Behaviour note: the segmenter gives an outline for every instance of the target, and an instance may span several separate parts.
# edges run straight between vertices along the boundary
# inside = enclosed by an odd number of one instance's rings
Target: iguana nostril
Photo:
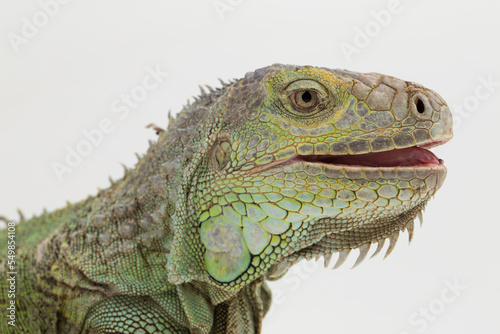
[[[419,92],[412,97],[411,102],[411,107],[410,107],[413,113],[417,118],[422,119],[429,119],[432,115],[433,108],[431,106],[428,97],[422,93]]]
[[[423,114],[425,111],[425,105],[423,101],[419,98],[417,98],[416,101],[416,106],[418,113]]]

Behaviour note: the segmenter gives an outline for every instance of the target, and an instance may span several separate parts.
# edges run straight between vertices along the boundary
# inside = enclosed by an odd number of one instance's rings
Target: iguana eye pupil
[[[302,100],[306,103],[310,102],[312,99],[311,93],[309,91],[305,91],[301,96]]]
[[[320,101],[318,94],[315,90],[301,90],[293,93],[290,97],[293,107],[297,110],[303,112],[309,112],[314,110],[318,105]]]

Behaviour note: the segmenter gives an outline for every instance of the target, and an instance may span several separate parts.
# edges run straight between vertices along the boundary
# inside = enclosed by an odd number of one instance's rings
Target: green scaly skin
[[[359,263],[364,259],[372,243],[378,243],[377,253],[387,238],[391,241],[387,253],[392,251],[400,231],[408,230],[411,239],[414,220],[444,181],[446,170],[442,163],[424,149],[444,143],[452,137],[452,118],[448,107],[439,95],[417,84],[378,74],[365,74],[305,66],[272,65],[249,73],[243,78],[201,95],[183,109],[132,170],[110,187],[83,201],[20,223],[16,234],[18,278],[16,332],[29,333],[259,333],[263,317],[270,306],[271,296],[264,280],[280,278],[296,261],[323,256],[327,267],[334,252],[339,252],[338,267],[352,249],[360,249]],[[0,308],[6,307],[7,282],[1,279]],[[0,332],[11,330],[4,318],[0,323]],[[6,276],[6,259],[1,259],[2,278]],[[6,233],[2,233],[0,244],[7,245]],[[387,154],[367,154],[374,152],[391,152]]]

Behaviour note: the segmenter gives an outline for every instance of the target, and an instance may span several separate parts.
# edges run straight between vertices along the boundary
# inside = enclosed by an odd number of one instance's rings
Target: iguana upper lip
[[[443,165],[443,161],[439,159],[430,151],[426,149],[418,147],[408,147],[410,148],[395,149],[387,151],[354,155],[297,155],[288,162],[296,162],[300,161],[312,163],[320,163],[330,165],[358,167],[394,167],[439,166]]]

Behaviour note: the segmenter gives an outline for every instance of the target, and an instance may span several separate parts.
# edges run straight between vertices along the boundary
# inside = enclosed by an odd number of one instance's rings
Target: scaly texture
[[[439,95],[417,84],[378,74],[365,74],[305,66],[273,65],[247,74],[244,78],[205,92],[182,110],[132,170],[126,171],[124,177],[96,195],[83,201],[20,223],[16,234],[18,281],[16,331],[30,333],[258,333],[272,298],[264,280],[280,278],[297,260],[324,257],[327,267],[333,254],[340,253],[335,268],[343,263],[352,249],[361,250],[356,266],[366,257],[372,243],[378,243],[377,254],[387,238],[391,241],[387,253],[391,252],[401,231],[413,232],[413,221],[444,181],[447,169],[427,148],[446,142],[452,137],[450,109]],[[0,308],[7,307],[7,282],[1,280]],[[1,333],[9,329],[5,320],[0,323]],[[1,272],[6,273],[6,260],[1,259]],[[0,239],[2,245],[7,243],[5,232]]]

